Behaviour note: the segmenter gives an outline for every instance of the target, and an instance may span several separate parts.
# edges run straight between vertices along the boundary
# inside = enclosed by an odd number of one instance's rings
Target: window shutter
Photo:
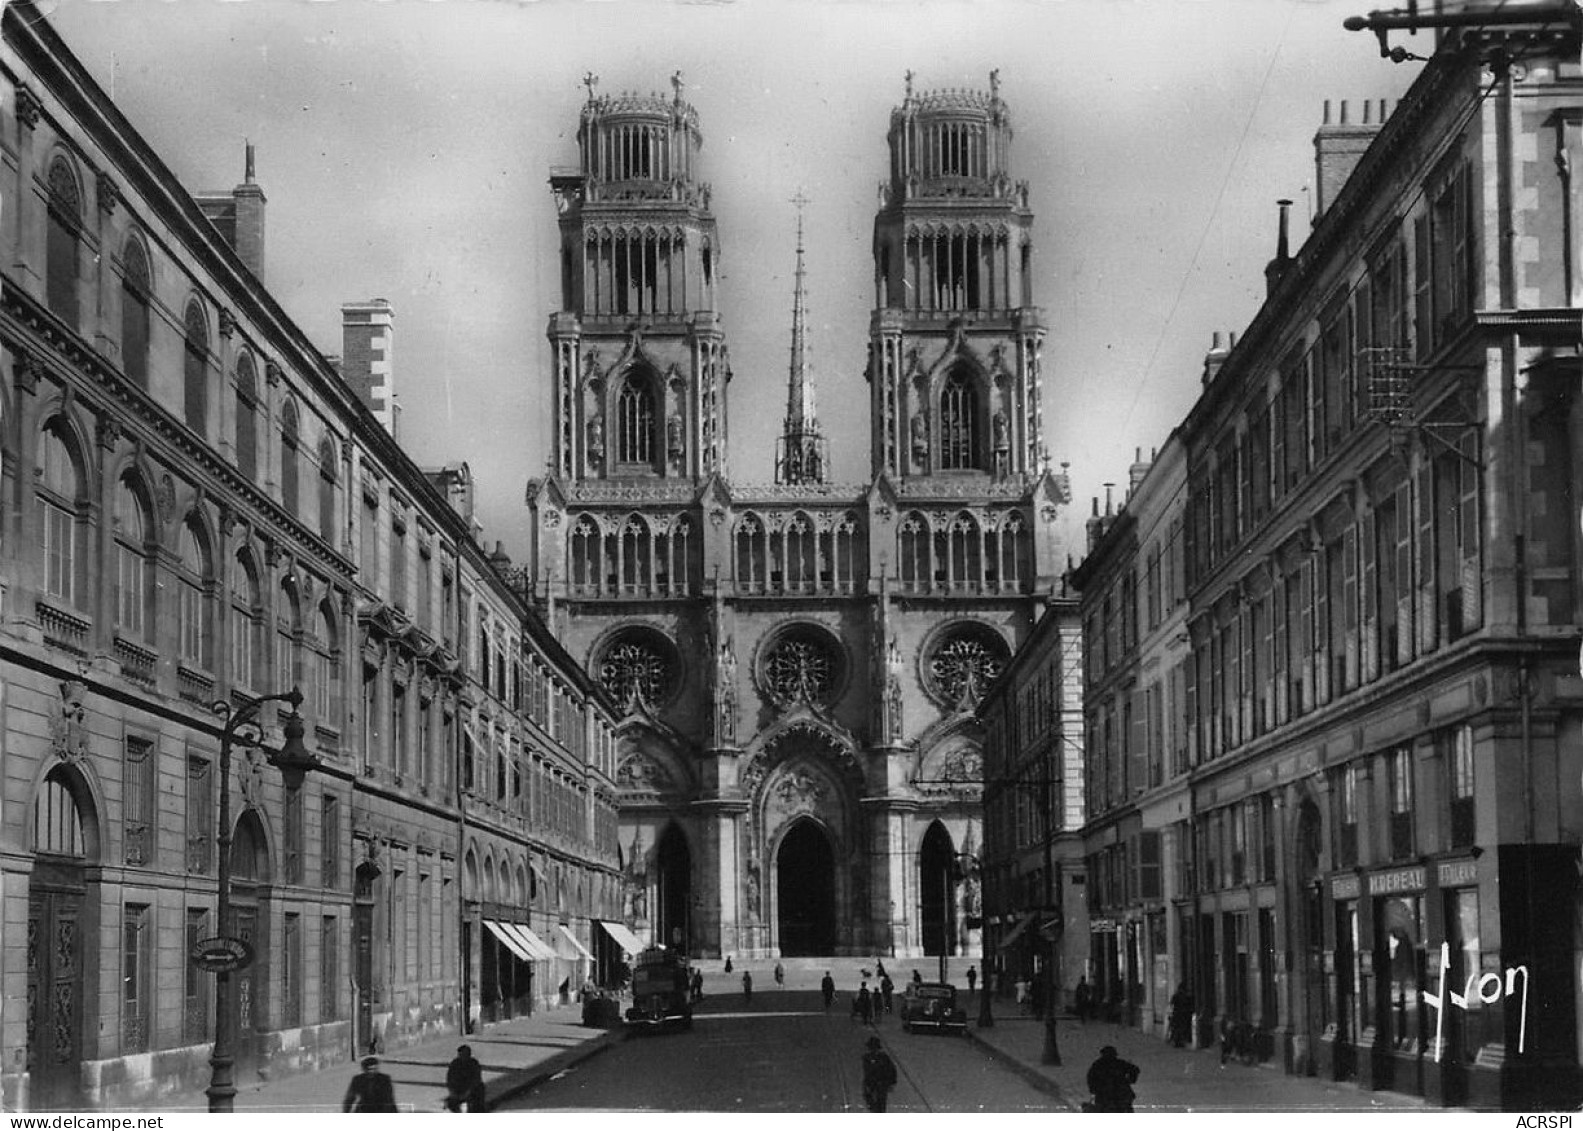
[[[1188,652],[1184,662],[1184,706],[1188,753],[1187,765],[1196,765],[1198,761],[1198,750],[1202,748],[1202,735],[1199,711],[1198,677],[1199,659],[1197,649]]]
[[[1262,648],[1265,661],[1263,668],[1264,678],[1260,686],[1255,689],[1256,730],[1262,732],[1274,725],[1275,698],[1274,687],[1278,681],[1274,676],[1276,651],[1275,610],[1278,605],[1278,590],[1273,583],[1263,601],[1263,639],[1255,645]]]
[[[1239,669],[1236,688],[1238,697],[1238,727],[1237,742],[1245,741],[1254,733],[1252,715],[1255,690],[1252,685],[1256,668],[1253,662],[1253,650],[1256,645],[1253,635],[1254,627],[1250,604],[1245,600],[1238,610],[1237,627],[1240,646]]]
[[[1315,623],[1318,630],[1313,650],[1315,657],[1315,703],[1327,703],[1331,697],[1330,670],[1331,642],[1329,638],[1329,572],[1330,566],[1328,545],[1322,542],[1319,549],[1310,560],[1314,563],[1315,577]]]
[[[1313,591],[1315,574],[1314,559],[1310,555],[1301,565],[1300,615],[1298,643],[1299,647],[1300,669],[1296,675],[1301,679],[1303,704],[1310,710],[1314,702],[1313,613]]]
[[[1478,435],[1470,431],[1461,442],[1460,449],[1465,458],[1459,461],[1461,493],[1459,522],[1463,616],[1463,631],[1469,631],[1480,626],[1482,621],[1482,572],[1480,568],[1481,524],[1479,491],[1481,485],[1480,448]]]
[[[1419,653],[1426,654],[1434,650],[1437,642],[1437,626],[1434,527],[1434,460],[1423,457],[1416,472],[1414,496],[1417,535],[1416,554],[1418,571],[1416,579],[1418,643]]]
[[[1287,687],[1288,676],[1286,594],[1287,578],[1285,574],[1276,573],[1271,589],[1271,611],[1270,620],[1273,643],[1271,668],[1273,687],[1271,702],[1272,721],[1275,726],[1287,721],[1289,705]]]
[[[1129,716],[1126,740],[1128,744],[1128,794],[1135,795],[1143,791],[1148,781],[1148,768],[1146,727],[1148,716],[1144,692],[1135,686],[1129,693]]]
[[[1344,532],[1342,557],[1345,639],[1345,674],[1343,691],[1357,685],[1359,669],[1358,606],[1358,592],[1357,561],[1358,553],[1357,522],[1349,522]]]
[[[1156,830],[1146,830],[1139,834],[1137,855],[1138,863],[1138,895],[1141,900],[1156,900],[1162,898],[1161,870],[1161,833]]]
[[[1273,471],[1272,482],[1273,486],[1272,499],[1279,499],[1285,495],[1288,481],[1286,462],[1285,422],[1286,416],[1284,389],[1277,392],[1271,399],[1270,410],[1271,462]]]
[[[1437,336],[1434,325],[1434,314],[1431,287],[1429,217],[1425,214],[1414,221],[1415,301],[1416,358],[1422,362],[1432,352]]]
[[[1394,547],[1396,558],[1396,591],[1394,595],[1397,611],[1397,662],[1402,665],[1410,662],[1414,653],[1414,629],[1413,536],[1411,479],[1405,477],[1396,489]]]
[[[1375,528],[1378,520],[1378,513],[1371,510],[1363,520],[1360,539],[1362,599],[1361,666],[1360,681],[1370,682],[1378,678],[1378,595],[1376,585],[1376,554],[1377,540]]]
[[[1458,170],[1454,200],[1453,238],[1451,273],[1452,285],[1452,310],[1459,318],[1466,315],[1474,306],[1478,280],[1474,268],[1473,256],[1476,234],[1475,221],[1471,205],[1472,179],[1471,163],[1464,161]]]

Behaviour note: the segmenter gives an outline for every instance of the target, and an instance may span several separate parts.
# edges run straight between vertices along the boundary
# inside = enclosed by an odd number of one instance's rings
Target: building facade
[[[874,294],[867,371],[873,413],[869,482],[832,484],[805,361],[801,241],[799,236],[786,422],[771,484],[733,477],[727,465],[729,359],[718,309],[720,237],[701,175],[699,119],[678,85],[672,98],[589,95],[580,115],[578,165],[551,177],[560,223],[563,309],[552,315],[554,445],[551,474],[529,485],[534,586],[555,631],[625,707],[618,775],[627,905],[647,938],[706,954],[975,954],[966,924],[980,913],[954,863],[979,837],[982,732],[973,708],[1028,632],[1064,558],[1055,519],[1068,498],[1064,476],[1048,471],[1039,402],[1043,324],[1032,294],[1032,220],[1027,187],[1010,179],[1010,115],[993,76],[989,92],[915,93],[910,80],[890,120],[888,168],[874,225]]]
[[[1526,1108],[1576,1105],[1579,1085],[1579,844],[1583,831],[1583,682],[1579,678],[1579,315],[1577,167],[1583,104],[1576,11],[1489,13],[1433,31],[1437,49],[1393,113],[1325,123],[1316,138],[1318,219],[1295,256],[1288,252],[1285,211],[1266,302],[1239,341],[1209,359],[1202,396],[1178,431],[1186,464],[1185,762],[1145,771],[1142,794],[1090,792],[1090,841],[1108,841],[1107,828],[1164,826],[1165,883],[1111,884],[1100,906],[1130,920],[1163,914],[1168,968],[1191,985],[1203,1037],[1230,1024],[1240,1048],[1302,1072],[1422,1095],[1434,1103]],[[1090,737],[1130,700],[1134,714],[1097,740],[1090,786],[1153,759],[1152,716],[1134,694],[1156,649],[1124,638],[1112,676],[1091,669]],[[1100,605],[1120,593],[1126,619],[1148,565],[1132,518],[1108,525],[1081,571],[1090,657],[1114,643]],[[1124,973],[1123,995],[1135,1023],[1158,1025],[1158,988]]]
[[[0,1067],[0,1093],[8,1110],[127,1106],[207,1084],[217,1004],[214,977],[188,961],[195,944],[214,935],[249,944],[253,961],[230,976],[239,1082],[351,1057],[463,1026],[505,1009],[489,921],[527,924],[552,939],[563,923],[586,946],[598,920],[618,918],[612,714],[607,700],[527,609],[455,511],[263,286],[264,197],[249,153],[244,184],[229,192],[192,197],[83,69],[40,11],[12,3],[0,18],[0,1035],[14,1054]],[[258,735],[228,722],[254,710],[254,700],[302,689],[306,744],[322,767],[289,787],[266,752],[281,745],[284,715],[278,702],[257,706]],[[542,999],[590,964],[563,940],[530,963]],[[228,841],[232,916],[217,922],[218,859]],[[507,792],[481,788],[509,763]]]

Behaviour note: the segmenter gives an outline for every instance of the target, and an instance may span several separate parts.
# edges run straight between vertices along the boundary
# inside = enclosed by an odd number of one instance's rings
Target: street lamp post
[[[237,708],[224,701],[214,703],[214,710],[225,717],[219,759],[220,784],[219,825],[217,838],[218,864],[217,916],[219,933],[223,938],[230,928],[231,836],[229,790],[231,748],[240,735],[244,745],[257,745],[263,739],[257,723],[258,710],[268,702],[287,702],[293,708],[284,723],[284,741],[280,750],[269,755],[269,763],[280,769],[287,788],[299,787],[307,772],[319,767],[319,761],[303,746],[304,725],[298,710],[304,697],[296,686],[290,692],[246,699]],[[212,1081],[206,1090],[210,1112],[233,1112],[236,1090],[233,1076],[234,1008],[231,996],[230,967],[216,969],[216,1010],[214,1043],[210,1060]],[[254,728],[244,735],[243,727]]]
[[[994,1027],[990,998],[990,968],[987,935],[984,919],[985,894],[982,885],[986,882],[981,863],[978,857],[971,853],[957,853],[956,860],[966,863],[979,872],[980,894],[980,973],[978,993],[979,997],[979,1015],[977,1024],[980,1029]]]

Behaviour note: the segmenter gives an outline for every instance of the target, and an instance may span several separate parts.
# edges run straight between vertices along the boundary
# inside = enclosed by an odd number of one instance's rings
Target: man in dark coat
[[[1139,1077],[1139,1068],[1130,1062],[1120,1059],[1115,1046],[1103,1046],[1098,1057],[1088,1071],[1086,1081],[1089,1091],[1094,1095],[1093,1110],[1097,1112],[1132,1113],[1135,1095],[1132,1086]]]
[[[392,1079],[380,1071],[378,1057],[368,1056],[362,1060],[362,1072],[351,1080],[343,1101],[343,1112],[384,1112],[393,1113],[398,1110],[394,1098]]]
[[[886,1052],[879,1037],[871,1036],[867,1041],[867,1050],[862,1057],[863,1093],[870,1111],[884,1113],[887,1107],[888,1095],[897,1083],[897,1071],[894,1063]]]
[[[470,1113],[482,1112],[485,1092],[481,1063],[472,1055],[471,1047],[465,1044],[458,1047],[457,1055],[449,1064],[446,1077],[447,1093],[445,1104],[447,1111],[459,1112],[464,1109]]]
[[[829,971],[827,971],[821,981],[821,991],[824,1003],[824,1007],[827,1011],[832,1005],[835,992],[835,983]]]
[[[1185,981],[1180,984],[1170,1000],[1169,1032],[1172,1045],[1178,1049],[1191,1042],[1191,1023],[1194,1005],[1192,996]]]
[[[893,1012],[894,983],[888,973],[883,975],[880,984],[880,993],[882,1001],[883,1010],[886,1014]]]

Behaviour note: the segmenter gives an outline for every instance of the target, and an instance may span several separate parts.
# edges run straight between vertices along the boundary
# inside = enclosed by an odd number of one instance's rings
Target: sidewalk
[[[978,999],[964,994],[960,1002],[969,1013],[968,1035],[1031,1082],[1053,1094],[1065,1109],[1075,1111],[1090,1097],[1085,1083],[1088,1069],[1104,1045],[1115,1045],[1120,1057],[1140,1067],[1136,1105],[1137,1112],[1261,1112],[1437,1110],[1418,1097],[1387,1091],[1366,1091],[1352,1084],[1286,1074],[1276,1062],[1249,1066],[1235,1060],[1221,1068],[1218,1047],[1197,1050],[1175,1049],[1167,1041],[1120,1025],[1096,1021],[1081,1023],[1066,1015],[1058,1020],[1057,1043],[1062,1065],[1043,1065],[1044,1031],[1041,1021],[1019,1013],[1010,998],[993,1000],[995,1025],[987,1030],[977,1027]]]
[[[460,1044],[468,1044],[483,1067],[487,1098],[491,1106],[599,1053],[619,1037],[621,1032],[581,1026],[581,1007],[575,1004],[487,1026],[470,1035],[450,1034],[380,1055],[381,1069],[392,1077],[398,1105],[401,1111],[432,1112],[443,1111],[445,1070]],[[239,1087],[235,1099],[236,1112],[339,1112],[349,1080],[360,1070],[356,1063],[346,1062],[322,1070],[305,1072]],[[207,1097],[201,1090],[165,1098],[148,1110],[171,1111],[201,1111],[207,1109]]]

